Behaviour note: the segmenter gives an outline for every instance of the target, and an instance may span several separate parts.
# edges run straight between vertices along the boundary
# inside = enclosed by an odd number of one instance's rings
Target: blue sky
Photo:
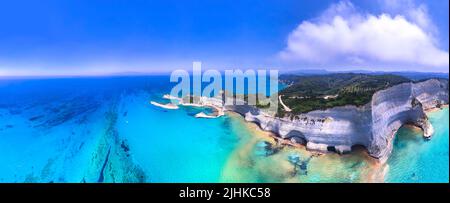
[[[449,15],[448,0],[423,1],[401,0],[394,4],[387,1],[336,1],[326,0],[318,1],[278,0],[260,1],[256,0],[228,1],[183,1],[179,0],[141,1],[56,0],[26,1],[18,0],[0,2],[0,75],[62,75],[105,74],[119,72],[163,72],[181,68],[190,69],[193,61],[202,61],[204,68],[226,69],[233,68],[278,68],[282,70],[311,69],[347,70],[352,69],[383,70],[407,70],[448,72]],[[377,34],[375,28],[388,31]]]

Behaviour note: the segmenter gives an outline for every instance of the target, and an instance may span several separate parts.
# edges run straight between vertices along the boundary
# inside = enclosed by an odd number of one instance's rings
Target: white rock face
[[[448,104],[448,80],[443,80],[432,79],[418,83],[406,83],[391,87],[385,90],[379,91],[374,94],[370,103],[362,107],[349,106],[337,107],[326,110],[318,110],[298,115],[293,119],[272,117],[253,107],[247,106],[227,106],[226,108],[244,115],[246,121],[257,123],[263,130],[270,131],[281,137],[299,143],[306,143],[307,149],[321,151],[334,151],[340,153],[345,153],[351,151],[351,147],[355,145],[361,145],[366,147],[369,154],[383,162],[387,160],[392,150],[392,144],[395,133],[399,128],[405,124],[412,124],[424,129],[424,137],[431,137],[433,130],[424,111],[425,110],[437,107],[443,104]]]
[[[401,84],[390,88],[386,90],[380,91],[374,94],[371,104],[372,108],[372,132],[370,138],[370,143],[367,147],[370,155],[384,161],[388,158],[392,150],[393,139],[396,132],[401,126],[408,123],[416,125],[424,130],[424,137],[430,138],[434,130],[429,122],[424,110],[435,108],[442,104],[448,104],[448,81],[444,80],[437,80],[434,79],[414,84],[410,83]]]

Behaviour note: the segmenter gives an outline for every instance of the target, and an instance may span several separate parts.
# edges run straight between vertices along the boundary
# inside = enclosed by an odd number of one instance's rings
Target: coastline
[[[378,91],[372,96],[372,101],[363,106],[359,106],[349,105],[322,110],[308,112],[289,119],[270,116],[266,116],[257,109],[247,108],[235,108],[246,120],[258,123],[262,129],[274,132],[280,137],[290,140],[284,142],[295,142],[306,143],[307,150],[315,150],[325,152],[332,151],[341,154],[350,153],[354,145],[362,145],[366,147],[368,154],[383,163],[388,159],[392,151],[392,145],[395,132],[405,124],[411,123],[423,129],[423,137],[430,138],[433,134],[433,128],[426,116],[426,112],[433,110],[437,107],[442,108],[443,104],[448,104],[448,90],[444,89],[448,81],[435,79],[431,79],[418,83],[402,83],[392,87]],[[336,118],[333,122],[325,122],[327,117]],[[402,95],[397,97],[391,95]],[[296,137],[301,139],[292,139]],[[412,89],[416,91],[409,91]]]
[[[201,103],[197,104],[198,103],[185,103],[182,98],[175,97],[167,94],[166,94],[161,98],[173,101],[177,101],[177,105],[173,103],[163,104],[153,101],[149,102],[153,105],[166,109],[174,110],[179,109],[179,105],[187,107],[212,108],[214,111],[213,115],[209,115],[203,112],[198,113],[194,116],[197,118],[207,118],[211,119],[220,117],[224,115],[225,115],[225,110],[221,107],[215,105],[211,102],[208,102],[206,97],[201,97]]]
[[[275,144],[280,144],[289,147],[308,152],[310,154],[318,156],[327,155],[336,155],[340,157],[344,157],[353,153],[341,154],[330,152],[326,152],[311,150],[308,149],[306,145],[298,143],[293,142],[290,140],[281,138],[274,133],[269,131],[266,131],[260,127],[257,123],[246,121],[244,119],[245,126],[259,138],[263,138],[270,139]],[[378,165],[379,163],[376,158],[372,157],[367,153],[367,149],[363,146],[354,146],[356,153],[362,153],[367,160],[371,160],[374,164]],[[236,117],[238,116],[243,119],[242,115],[236,112],[228,111],[228,115],[232,117]]]
[[[351,179],[351,182],[383,182],[389,166],[378,162],[375,158],[369,156],[366,149],[362,147],[356,147],[352,153],[342,155],[335,153],[325,153],[308,150],[305,145],[293,143],[278,137],[274,133],[262,130],[256,123],[245,121],[239,113],[230,111],[226,114],[233,119],[241,121],[243,125],[252,137],[247,139],[244,143],[237,147],[236,151],[232,154],[227,162],[227,167],[224,171],[225,181],[229,177],[228,173],[235,175],[232,170],[237,167],[238,168],[242,167],[247,168],[249,163],[253,163],[259,166],[250,166],[257,169],[246,169],[254,173],[256,172],[263,176],[275,176],[276,181],[287,182],[317,182],[317,176],[325,176],[319,182],[338,182]],[[293,169],[293,165],[288,160],[289,154],[296,154],[304,159],[308,157],[312,158],[308,165],[308,171],[312,174],[307,176],[301,175],[292,176],[288,175]],[[255,158],[250,158],[257,143],[263,141],[268,142],[273,146],[279,147],[280,151],[272,155],[255,160]],[[261,162],[260,165],[264,165],[272,169],[264,169],[260,166],[255,161]],[[340,169],[336,171],[328,171],[329,167],[336,167]]]
[[[426,109],[423,111],[427,114],[431,113],[436,112],[445,108],[448,108],[449,106],[449,104],[444,104],[439,107],[435,107],[427,109]]]
[[[213,105],[188,105],[180,104],[184,106],[188,106],[203,107],[201,108],[207,107],[212,108],[214,111],[213,115],[209,115],[203,112],[201,112],[195,115],[196,118],[209,118],[211,119],[220,117],[225,115],[224,111],[223,109]]]
[[[408,130],[401,129],[396,136],[402,141],[396,141],[393,152],[386,165],[373,163],[374,158],[367,156],[367,150],[358,146],[351,154],[340,155],[333,153],[328,153],[312,158],[308,165],[308,176],[300,175],[293,177],[289,174],[294,168],[288,159],[291,154],[299,155],[302,160],[311,156],[312,151],[307,151],[304,145],[291,146],[287,144],[278,153],[268,156],[254,155],[261,142],[266,141],[275,146],[277,135],[262,130],[257,124],[245,121],[245,117],[233,111],[226,111],[225,116],[219,119],[198,120],[192,116],[201,111],[212,115],[212,109],[183,108],[180,104],[180,111],[165,110],[151,106],[149,100],[158,101],[163,104],[169,101],[160,100],[164,90],[154,85],[154,92],[131,93],[119,96],[115,99],[93,100],[90,96],[85,100],[72,99],[71,102],[79,102],[87,105],[87,107],[75,105],[64,100],[55,100],[51,107],[69,106],[66,111],[76,113],[76,117],[65,118],[66,109],[60,114],[50,113],[44,104],[24,103],[33,107],[32,111],[17,113],[14,108],[6,108],[2,110],[4,140],[0,144],[4,152],[15,149],[14,156],[1,159],[4,163],[13,166],[21,165],[14,170],[2,170],[2,179],[6,182],[32,181],[37,182],[98,182],[101,175],[104,182],[173,182],[178,181],[215,182],[220,175],[230,182],[255,182],[259,181],[272,182],[369,182],[406,182],[410,181],[437,182],[448,181],[448,169],[437,163],[448,163],[448,112],[443,118],[438,108],[426,110],[438,133],[432,140],[423,140],[419,133],[401,138],[401,134],[409,134]],[[33,127],[46,121],[61,120],[65,123],[50,123],[47,127]],[[98,101],[102,105],[86,113],[82,110]],[[428,148],[447,147],[429,154]],[[60,142],[64,145],[49,144],[52,140]],[[14,136],[17,132],[23,132],[23,138]],[[64,163],[71,162],[64,166],[66,170],[60,170]],[[442,126],[446,126],[447,131],[442,132]],[[236,115],[235,122],[229,116]],[[43,150],[40,144],[48,144]],[[444,111],[448,111],[448,105],[445,105]],[[93,97],[98,92],[92,92]],[[246,125],[250,130],[244,130]],[[14,100],[21,100],[21,96]],[[417,174],[412,178],[413,173]]]
[[[290,142],[279,137],[272,132],[264,131],[257,123],[245,121],[239,113],[230,111],[226,114],[233,118],[242,120],[243,124],[254,138],[254,139],[262,141],[267,141],[274,145],[278,143],[284,146],[280,152],[280,156],[276,158],[279,159],[279,170],[286,172],[290,170],[289,165],[286,160],[286,154],[294,153],[299,154],[302,158],[316,154],[317,155],[309,165],[309,170],[313,171],[320,174],[326,174],[330,177],[337,174],[329,175],[336,172],[334,171],[327,171],[325,166],[329,166],[338,167],[338,165],[343,168],[350,166],[345,170],[349,170],[348,173],[358,167],[358,178],[351,182],[372,182],[376,183],[389,182],[388,174],[397,172],[399,169],[394,167],[388,157],[387,162],[380,162],[375,158],[369,155],[366,148],[362,146],[357,146],[353,147],[352,152],[348,154],[341,155],[336,153],[322,153],[308,150],[305,145]],[[243,146],[242,149],[237,149],[237,153],[229,158],[231,159],[243,159],[250,154],[249,150],[256,145],[257,141],[252,141],[251,146]],[[422,129],[413,125],[404,125],[404,127],[409,129],[418,134],[422,134]],[[297,179],[291,178],[286,178],[284,182],[309,182],[309,179],[305,180],[304,178]],[[449,108],[447,104],[441,108],[434,108],[432,112],[427,112],[428,117],[430,113],[436,113]],[[235,164],[242,161],[229,160],[230,164]],[[397,132],[392,136],[397,137]],[[392,150],[400,150],[402,149],[395,148]],[[275,158],[265,157],[269,159],[273,159]],[[339,172],[343,174],[348,172]],[[264,171],[260,171],[260,173],[264,173]],[[323,182],[331,182],[326,180]],[[277,172],[278,176],[280,172]]]
[[[166,104],[162,104],[157,102],[151,101],[150,100],[150,104],[151,104],[158,107],[165,108],[163,109],[175,110],[179,108],[178,106],[170,103]]]
[[[313,111],[299,115],[291,119],[282,118],[266,114],[261,109],[251,106],[224,105],[222,98],[216,98],[200,97],[196,103],[183,104],[182,98],[177,99],[181,101],[178,105],[182,105],[215,108],[217,115],[208,115],[202,112],[194,116],[198,118],[214,118],[224,115],[224,111],[234,112],[242,116],[245,121],[254,123],[262,130],[272,132],[270,135],[277,145],[284,145],[299,148],[305,147],[307,151],[323,154],[333,153],[341,155],[353,153],[354,146],[364,146],[366,155],[382,164],[386,162],[392,152],[395,135],[400,128],[407,124],[416,125],[423,130],[423,137],[431,138],[434,130],[427,117],[427,113],[448,105],[448,98],[444,97],[447,93],[443,89],[444,81],[432,79],[419,83],[404,83],[376,92],[372,97],[371,102],[361,107],[349,105],[322,110]],[[326,122],[329,117],[336,118],[331,122]],[[390,95],[400,94],[401,97],[394,98]],[[410,92],[411,88],[416,88],[416,91]],[[393,123],[389,119],[395,119]]]
[[[395,138],[393,152],[387,163],[390,167],[386,182],[401,183],[413,183],[448,182],[448,141],[449,137],[448,130],[448,107],[445,107],[440,110],[435,110],[427,114],[433,127],[436,131],[431,140],[426,140],[421,137],[421,129],[410,125],[406,125],[398,131]]]
[[[262,128],[258,122],[252,121],[248,121],[244,118],[247,116],[241,114],[241,112],[236,111],[232,109],[226,109],[226,110],[222,107],[217,106],[206,98],[201,97],[201,103],[184,103],[181,98],[172,97],[165,95],[162,97],[165,99],[174,99],[179,101],[178,105],[185,106],[199,107],[202,108],[206,107],[214,109],[214,115],[209,115],[203,112],[198,113],[194,116],[197,118],[202,118],[213,119],[225,115],[225,111],[230,112],[230,114],[238,115],[245,119],[245,123],[251,123],[258,127],[261,131],[267,132],[266,135],[272,139],[276,144],[283,145],[306,150],[317,155],[329,154],[332,153],[340,155],[349,154],[353,153],[353,148],[358,145],[350,146],[346,147],[345,150],[332,152],[328,150],[326,144],[318,144],[312,142],[304,143],[299,143],[294,139],[290,139],[284,138],[270,131],[267,131]],[[366,156],[371,159],[375,160],[381,164],[385,163],[389,157],[384,157],[378,158],[371,155],[367,146],[363,146]],[[427,114],[440,110],[444,108],[448,108],[448,104],[437,107],[430,108],[422,110]],[[173,104],[161,105],[163,104],[155,104],[163,108],[174,109],[178,109],[178,106]],[[398,129],[391,132],[389,137],[394,138],[398,130]],[[424,130],[417,126],[414,126],[423,131],[423,137],[428,138]],[[407,123],[402,126],[407,126],[412,125]],[[276,119],[282,119],[277,117],[272,117]],[[389,141],[389,142],[393,142],[393,139]],[[326,147],[321,147],[323,145]]]
[[[256,126],[261,130],[268,133],[266,134],[276,142],[281,144],[302,149],[309,151],[313,153],[322,154],[336,154],[340,155],[349,154],[353,153],[353,147],[355,146],[350,147],[352,148],[349,152],[345,153],[341,153],[329,152],[327,151],[308,148],[307,144],[298,143],[290,139],[286,139],[279,136],[272,132],[267,131],[261,128],[261,126],[257,123],[251,121],[247,121],[245,122],[253,124]],[[390,157],[387,157],[383,159],[376,158],[370,155],[368,151],[367,147],[362,146],[368,159],[373,160],[379,163],[380,164],[385,164],[387,160]],[[424,111],[427,115],[431,113],[437,112],[445,108],[448,108],[448,104],[445,104],[440,107],[436,107],[430,108]],[[424,131],[423,129],[415,125],[411,124],[406,124],[402,125],[405,126],[421,132],[423,134],[424,138],[430,139],[429,137],[425,136]],[[391,137],[395,137],[397,133],[398,129],[397,130],[392,132]],[[241,115],[240,113],[229,111],[241,116],[241,117],[245,118],[245,115]]]

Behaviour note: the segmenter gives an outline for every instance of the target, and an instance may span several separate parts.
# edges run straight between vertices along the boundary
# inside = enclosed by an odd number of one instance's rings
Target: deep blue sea
[[[380,166],[368,157],[363,149],[349,155],[340,156],[335,154],[317,156],[301,148],[284,147],[279,149],[273,146],[273,140],[253,124],[245,122],[241,116],[231,113],[216,119],[197,119],[193,115],[209,109],[190,107],[182,107],[177,110],[167,110],[151,105],[150,101],[164,102],[162,96],[170,91],[173,84],[169,84],[169,76],[132,76],[128,77],[104,77],[33,79],[0,79],[0,182],[448,182],[449,166],[448,149],[449,145],[448,108],[429,115],[436,132],[432,140],[426,142],[416,130],[404,127],[400,130],[396,138],[393,154],[386,164]]]

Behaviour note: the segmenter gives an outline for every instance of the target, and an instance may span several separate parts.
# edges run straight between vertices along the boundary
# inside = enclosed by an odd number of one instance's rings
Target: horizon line
[[[118,76],[116,77],[125,76],[163,76],[170,75],[172,71],[150,72],[128,71],[130,72],[120,72],[106,73],[70,74],[35,74],[27,75],[23,74],[13,75],[0,75],[0,79],[11,78],[69,78],[92,77],[111,77]],[[352,70],[339,70],[315,69],[299,69],[295,70],[288,70],[280,71],[281,74],[308,73],[320,73],[325,74],[330,73],[363,73],[361,74],[368,73],[420,73],[427,74],[425,73],[432,74],[449,74],[449,72],[429,71],[431,72],[425,71],[395,71],[373,70],[356,69]],[[224,70],[219,70],[219,72],[226,71]],[[191,70],[186,72],[192,73]],[[233,70],[238,70],[237,68]]]

